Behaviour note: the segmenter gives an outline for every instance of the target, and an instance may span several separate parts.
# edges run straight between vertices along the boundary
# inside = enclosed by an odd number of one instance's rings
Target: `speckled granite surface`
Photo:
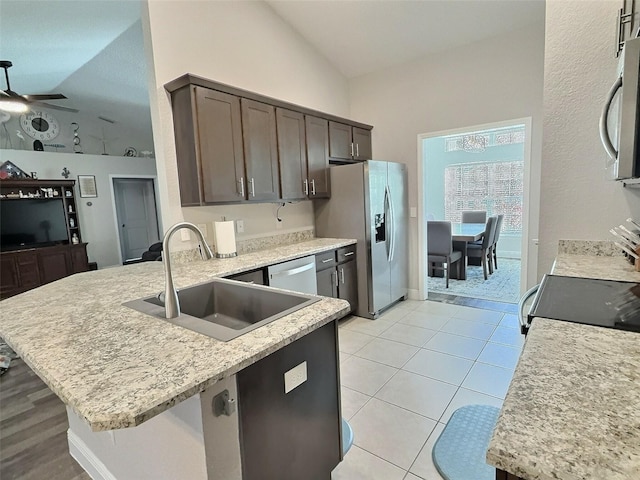
[[[122,306],[123,302],[158,293],[164,288],[162,262],[147,262],[78,274],[2,301],[0,311],[0,335],[48,385],[53,391],[96,431],[135,426],[208,387],[219,379],[231,375],[321,326],[344,315],[348,310],[348,304],[342,300],[327,298],[228,342],[221,342]],[[355,240],[315,239],[310,241],[252,253],[231,259],[203,261],[174,266],[174,280],[178,288],[204,281],[215,276],[223,276],[355,243]]]
[[[622,255],[620,248],[616,247],[613,241],[574,240],[559,240],[558,249],[558,254],[572,254],[598,256],[615,256]]]
[[[624,256],[602,256],[580,255],[562,254],[557,256],[552,271],[553,274],[558,275],[591,278],[597,278],[610,280],[633,281],[640,282],[640,272],[636,272],[633,265],[626,260]]]
[[[640,334],[541,318],[537,318],[533,323],[511,383],[487,453],[487,463],[527,480],[640,480]],[[559,275],[640,282],[640,274],[621,256],[559,254],[551,273]]]
[[[538,318],[533,323],[507,395],[487,453],[488,463],[528,480],[636,480],[640,478],[640,334]]]

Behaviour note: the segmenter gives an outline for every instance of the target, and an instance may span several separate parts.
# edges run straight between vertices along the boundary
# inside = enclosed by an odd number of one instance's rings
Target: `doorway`
[[[431,291],[441,293],[517,303],[520,293],[526,289],[528,248],[528,232],[530,197],[531,118],[519,119],[418,135],[418,177],[419,213],[418,217],[419,251],[419,293],[422,299]],[[505,219],[501,230],[498,253],[504,257],[503,267],[486,281],[468,274],[475,272],[474,267],[467,267],[467,281],[456,281],[458,287],[441,290],[438,282],[427,277],[426,260],[426,220],[431,219],[459,222],[461,210],[484,210],[489,215],[503,214]],[[501,289],[509,295],[501,295],[496,292]]]
[[[143,252],[147,251],[149,246],[159,241],[159,225],[156,204],[154,178],[128,178],[112,178],[113,194],[121,259],[123,264],[135,262],[140,260]]]

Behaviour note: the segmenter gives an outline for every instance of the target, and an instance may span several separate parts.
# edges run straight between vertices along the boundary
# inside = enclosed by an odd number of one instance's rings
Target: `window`
[[[522,228],[524,161],[518,161],[480,162],[450,165],[445,168],[445,219],[454,222],[460,222],[462,210],[486,210],[488,215],[504,214],[501,232],[509,234],[522,234]]]

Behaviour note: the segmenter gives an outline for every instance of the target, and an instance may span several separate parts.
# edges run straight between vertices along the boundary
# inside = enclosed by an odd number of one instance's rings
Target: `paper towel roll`
[[[216,250],[216,257],[232,257],[237,255],[236,250],[234,222],[232,221],[228,221],[218,222],[217,220],[214,224],[214,230]]]

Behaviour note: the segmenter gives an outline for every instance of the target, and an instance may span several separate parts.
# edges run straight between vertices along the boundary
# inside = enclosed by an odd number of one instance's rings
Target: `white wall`
[[[0,163],[9,160],[28,173],[36,171],[39,179],[64,179],[61,174],[63,167],[67,167],[71,173],[69,180],[77,180],[77,175],[95,175],[98,197],[94,198],[80,198],[77,183],[75,189],[81,232],[83,241],[88,243],[87,250],[90,262],[97,262],[99,268],[121,264],[118,247],[118,237],[114,215],[112,191],[110,185],[110,175],[126,176],[131,175],[156,175],[155,159],[151,158],[137,158],[109,156],[8,150],[0,150]],[[88,207],[87,202],[93,203]]]
[[[544,27],[540,24],[528,28],[427,57],[401,66],[350,80],[351,116],[364,119],[374,126],[372,138],[375,159],[398,161],[407,164],[409,173],[409,205],[418,207],[417,148],[417,137],[421,134],[532,116],[532,206],[535,206],[539,176],[541,142]],[[418,289],[418,241],[417,218],[410,218],[410,289]],[[532,208],[528,234],[533,239],[537,234],[538,209]],[[535,263],[529,266],[529,273],[535,275]]]
[[[620,1],[582,1],[546,0],[546,36],[545,49],[543,159],[542,164],[540,241],[538,270],[540,275],[549,271],[556,253],[559,239],[610,240],[609,228],[624,222],[630,215],[640,219],[640,190],[626,189],[619,183],[607,180],[605,176],[605,152],[599,140],[598,121],[604,98],[616,76],[617,60],[614,56],[614,41],[616,14],[621,5]]]
[[[175,222],[196,217],[201,220],[210,213],[209,221],[219,220],[222,215],[229,215],[229,207],[200,207],[196,214],[189,208],[180,208],[173,126],[169,97],[162,85],[186,73],[190,73],[275,98],[344,117],[348,117],[348,85],[346,79],[331,66],[328,61],[314,50],[264,2],[231,2],[227,1],[205,2],[191,1],[165,2],[149,1],[143,15],[143,26],[147,31],[148,64],[152,67],[151,105],[164,225],[168,226]],[[232,208],[234,218],[252,219],[245,226],[247,235],[269,234],[275,229],[270,206],[239,205]],[[280,210],[290,229],[303,229],[313,224],[313,211],[308,201],[296,206],[288,206]],[[252,221],[266,215],[266,221]]]

